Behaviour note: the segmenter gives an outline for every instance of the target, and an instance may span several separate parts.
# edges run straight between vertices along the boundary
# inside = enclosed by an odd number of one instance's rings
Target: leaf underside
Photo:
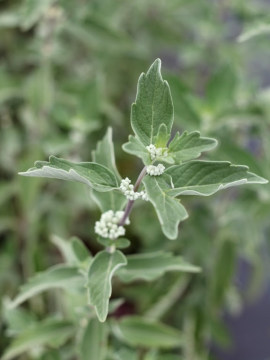
[[[57,179],[80,182],[85,184],[98,191],[103,191],[101,192],[109,191],[113,189],[118,187],[118,183],[116,178],[112,171],[102,165],[92,162],[86,162],[76,163],[72,162],[52,156],[49,157],[49,162],[43,161],[37,161],[34,168],[32,168],[25,172],[20,172],[19,174],[24,176],[53,178]]]

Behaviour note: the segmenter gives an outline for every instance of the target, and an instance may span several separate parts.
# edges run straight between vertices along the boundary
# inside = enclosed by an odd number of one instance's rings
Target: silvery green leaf
[[[85,246],[83,242],[78,238],[77,237],[73,237],[67,240],[61,238],[61,237],[52,234],[51,238],[51,242],[57,247],[65,261],[67,263],[70,265],[77,265],[77,266],[82,262],[84,262],[88,259],[86,258],[91,259],[92,257],[91,253],[89,251]]]
[[[152,162],[150,156],[150,155],[145,145],[143,145],[139,139],[131,135],[129,137],[129,142],[124,144],[123,145],[122,147],[124,151],[128,153],[136,156],[142,159],[143,163],[146,165],[152,164],[150,163]]]
[[[1,360],[9,360],[17,357],[27,351],[33,350],[33,348],[49,344],[57,339],[58,343],[66,341],[68,337],[72,336],[75,330],[73,324],[68,321],[60,320],[51,320],[49,321],[45,321],[32,326],[32,327],[20,333],[11,343],[6,350]]]
[[[199,132],[196,131],[188,133],[187,130],[180,135],[178,131],[169,145],[169,153],[175,160],[178,163],[189,160],[194,159],[200,156],[202,152],[207,151],[212,149],[217,146],[217,141],[211,138],[201,137]]]
[[[105,135],[102,140],[97,143],[96,151],[95,149],[92,154],[93,161],[107,167],[110,170],[115,174],[118,184],[119,184],[121,177],[118,171],[116,166],[115,161],[114,147],[112,139],[112,129],[109,127]],[[124,206],[126,202],[125,196],[118,191],[114,190],[104,193],[99,192],[95,190],[92,190],[92,196],[94,200],[100,208],[102,212],[109,210],[115,210],[113,211],[121,210]]]
[[[166,169],[164,174],[170,175],[174,188],[168,191],[168,195],[174,196],[183,195],[197,195],[208,196],[213,194],[222,189],[239,185],[257,183],[264,184],[268,182],[267,180],[248,171],[248,167],[240,165],[233,165],[228,162],[202,161],[192,161],[184,164],[172,166]]]
[[[167,127],[163,122],[159,127],[158,132],[154,139],[154,145],[158,148],[163,148],[167,147],[167,144],[170,138],[170,134],[168,131]]]
[[[151,66],[146,74],[142,73],[138,82],[137,93],[135,102],[132,106],[131,115],[131,124],[137,138],[145,145],[153,144],[154,138],[157,134],[159,130],[159,126],[163,123],[167,126],[167,129],[170,134],[173,121],[173,107],[172,100],[168,83],[164,81],[161,75],[161,62],[158,58]]]
[[[178,226],[181,221],[185,220],[188,216],[186,210],[177,199],[175,199],[169,194],[170,190],[171,192],[169,184],[170,178],[163,175],[161,176],[155,176],[157,177],[146,175],[143,180],[147,194],[151,203],[153,204],[163,231],[164,235],[170,239],[176,239],[178,232]]]
[[[92,153],[92,158],[94,162],[102,165],[106,167],[112,171],[115,175],[118,180],[122,179],[117,169],[115,161],[115,157],[114,146],[112,138],[112,128],[108,127],[107,131],[103,139],[98,142],[96,148]]]
[[[108,309],[109,299],[111,295],[112,289],[111,282],[113,275],[117,269],[127,264],[125,256],[118,250],[113,253],[109,253],[106,251],[102,251],[97,254],[94,259],[89,269],[88,280],[87,289],[88,287],[89,300],[90,304],[94,306],[99,320],[103,323],[105,321],[108,313]]]
[[[117,276],[124,282],[130,282],[134,280],[139,279],[148,281],[152,281],[160,277],[166,273],[171,271],[192,272],[199,272],[200,268],[190,264],[184,260],[181,256],[175,256],[171,253],[159,252],[150,253],[131,255],[127,255],[127,266],[123,267],[117,272]]]
[[[39,161],[35,162],[35,167],[28,170],[28,171],[19,173],[20,175],[34,177],[43,177],[80,182],[85,184],[98,191],[104,192],[109,191],[113,189],[118,187],[118,183],[114,174],[109,169],[102,165],[92,162],[84,162],[76,163],[52,156],[49,157],[49,162],[43,161]]]
[[[125,317],[121,320],[113,323],[113,332],[119,339],[121,341],[129,345],[134,347],[153,348],[165,348],[182,347],[182,334],[178,330],[166,325],[156,321],[152,321],[138,316],[128,316],[130,317]]]
[[[28,282],[20,288],[20,291],[13,301],[10,302],[9,307],[13,308],[17,306],[32,297],[44,291],[55,288],[68,289],[83,287],[85,281],[83,276],[79,272],[77,267],[72,266],[66,265],[59,265],[52,267],[47,270],[43,272],[38,273],[28,280]]]
[[[237,39],[238,42],[244,42],[249,40],[255,37],[263,35],[268,34],[270,33],[270,24],[268,23],[261,23],[254,25],[249,29],[246,30],[239,35]]]
[[[90,319],[80,335],[78,350],[80,360],[87,360],[91,359],[100,360],[104,360],[106,356],[107,350],[107,345],[108,331],[107,324],[100,323],[97,319]]]
[[[21,26],[23,30],[27,30],[33,26],[46,12],[53,3],[53,0],[45,0],[41,1],[29,0],[25,0],[21,9],[21,17],[22,21]]]

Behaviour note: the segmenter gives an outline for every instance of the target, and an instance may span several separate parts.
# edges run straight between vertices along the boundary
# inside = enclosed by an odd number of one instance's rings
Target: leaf
[[[246,30],[238,36],[237,41],[241,43],[249,40],[255,37],[263,35],[268,34],[270,33],[270,24],[268,23],[261,23],[254,26],[253,24],[253,27],[249,29]]]
[[[96,148],[92,153],[92,157],[94,162],[101,164],[111,170],[120,181],[121,177],[117,169],[115,162],[115,158],[114,147],[112,139],[112,129],[110,126],[102,140],[98,142]]]
[[[37,318],[36,317],[33,313],[28,310],[21,307],[16,308],[14,309],[10,309],[9,305],[10,301],[6,299],[5,298],[3,305],[2,313],[6,324],[8,325],[7,335],[11,335],[12,336],[16,335],[27,328],[31,327],[32,326],[37,322]]]
[[[62,180],[75,181],[83,183],[98,191],[104,192],[109,191],[113,189],[118,187],[118,183],[114,174],[109,169],[102,165],[95,163],[88,162],[74,163],[63,159],[50,156],[49,161],[50,162],[40,161],[35,162],[35,167],[30,169],[26,172],[20,172],[19,175],[34,177],[43,177],[60,179]]]
[[[168,195],[168,191],[171,191],[163,176],[152,177],[150,176],[145,176],[143,180],[144,185],[148,196],[150,201],[154,207],[156,212],[163,231],[164,235],[170,239],[176,239],[178,232],[178,226],[181,221],[185,220],[188,216],[186,210],[180,202]]]
[[[108,313],[108,309],[109,299],[111,295],[112,291],[111,282],[113,275],[118,268],[127,264],[125,256],[118,250],[113,253],[109,253],[106,251],[102,251],[97,254],[94,259],[89,269],[88,280],[88,288],[89,300],[90,304],[94,306],[99,320],[103,323],[105,321]]]
[[[231,282],[232,277],[234,273],[236,256],[236,245],[233,241],[225,241],[218,247],[213,268],[213,272],[215,275],[210,283],[210,289],[211,303],[216,306],[220,306],[224,300],[225,295],[228,291],[228,288]]]
[[[178,330],[158,322],[151,321],[141,317],[133,316],[129,317],[124,317],[121,321],[113,323],[113,331],[116,336],[122,341],[127,344],[131,346],[137,347],[156,348],[171,348],[180,347],[182,344],[182,334]]]
[[[30,278],[26,284],[22,286],[19,293],[15,299],[9,304],[10,308],[14,308],[28,299],[42,292],[53,288],[70,289],[79,287],[84,285],[84,280],[83,276],[79,273],[78,268],[67,265],[57,265],[43,272],[41,272]]]
[[[71,240],[71,247],[77,259],[79,264],[82,263],[86,262],[92,257],[85,245],[80,239],[76,237],[72,237]]]
[[[21,15],[22,23],[21,25],[23,30],[27,30],[31,28],[44,14],[48,9],[50,7],[54,0],[44,0],[40,1],[32,0],[25,0],[21,9]]]
[[[166,252],[157,252],[155,253],[151,253],[131,255],[127,255],[127,266],[123,267],[117,272],[117,276],[124,282],[130,282],[135,280],[140,279],[148,281],[152,281],[160,277],[166,273],[170,271],[193,272],[199,272],[200,268],[192,265],[185,261],[182,257],[178,256],[174,256],[173,254]]]
[[[78,244],[74,244],[79,242],[81,243],[81,247],[85,247],[85,245],[78,238],[74,237],[68,240],[65,240],[58,236],[52,234],[51,238],[51,242],[57,247],[65,261],[69,264],[72,265],[78,265],[81,261],[81,256],[78,252]],[[88,259],[92,256],[86,247],[85,249],[88,253]]]
[[[161,66],[161,62],[158,58],[151,66],[146,74],[142,73],[139,79],[138,84],[136,99],[132,106],[131,113],[131,124],[134,132],[143,145],[153,144],[154,138],[157,134],[160,126],[163,122],[167,127],[168,131],[170,134],[173,121],[173,104],[168,83],[162,79],[160,70]]]
[[[67,321],[57,320],[51,320],[49,321],[41,322],[24,331],[12,342],[6,350],[1,360],[9,360],[14,358],[22,354],[27,351],[34,350],[32,349],[40,346],[45,345],[58,338],[62,342],[66,341],[67,338],[73,335],[75,330],[73,324]]]
[[[101,323],[96,319],[90,319],[87,325],[83,331],[81,337],[79,341],[79,356],[80,360],[88,360],[91,358],[97,360],[101,360],[105,359],[107,351],[107,342],[108,332],[107,325]]]
[[[194,159],[200,156],[202,152],[210,150],[216,147],[217,141],[211,138],[201,137],[199,132],[195,131],[189,133],[186,131],[181,134],[181,137],[178,131],[169,145],[169,151],[170,155],[174,158],[176,162],[180,163],[180,162],[189,160]]]
[[[112,129],[109,127],[105,135],[102,140],[97,143],[96,151],[95,149],[92,154],[93,161],[106,167],[114,173],[119,183],[121,177],[116,167],[115,160],[114,147],[112,139]],[[92,196],[94,200],[100,208],[102,212],[109,210],[117,211],[122,209],[126,202],[126,197],[118,191],[113,191],[106,193],[101,193],[94,190],[92,192]]]
[[[208,196],[213,194],[222,189],[234,186],[250,183],[257,183],[264,184],[268,182],[267,180],[252,173],[248,172],[248,167],[240,165],[233,165],[228,162],[200,161],[192,161],[181,165],[175,165],[170,167],[165,170],[164,174],[170,175],[174,186],[174,188],[168,191],[168,195],[174,196],[183,195],[197,195]]]
[[[142,159],[143,163],[146,165],[148,165],[152,163],[149,152],[148,151],[145,146],[141,143],[139,139],[131,135],[129,137],[129,142],[125,143],[122,147],[124,151],[128,153],[136,156]]]

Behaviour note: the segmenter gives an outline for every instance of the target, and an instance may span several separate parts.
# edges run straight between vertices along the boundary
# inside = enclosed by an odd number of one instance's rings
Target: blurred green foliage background
[[[122,176],[128,176],[134,180],[141,167],[140,162],[123,153],[121,146],[131,132],[129,119],[131,103],[135,100],[137,79],[141,72],[146,70],[156,57],[160,57],[163,63],[163,76],[169,82],[175,107],[176,130],[200,130],[203,136],[217,137],[220,146],[209,157],[248,165],[252,171],[270,180],[270,101],[269,42],[270,6],[269,2],[246,0],[210,1],[182,0],[139,0],[135,1],[117,0],[68,1],[60,0],[0,0],[0,275],[0,300],[15,295],[19,286],[31,275],[61,261],[61,257],[49,240],[53,233],[66,239],[76,234],[94,254],[99,248],[93,232],[94,223],[100,215],[86,188],[72,183],[20,178],[16,173],[32,166],[34,159],[46,160],[50,154],[70,159],[90,161],[92,151],[109,126],[113,127],[117,162]],[[260,294],[269,280],[270,184],[263,186],[249,186],[225,191],[211,198],[196,200],[190,197],[182,200],[191,216],[181,227],[178,240],[170,241],[163,237],[151,206],[139,205],[134,210],[128,236],[133,241],[129,253],[152,251],[166,248],[182,255],[204,270],[199,276],[169,274],[153,284],[151,294],[146,283],[137,283],[131,286],[117,287],[115,295],[122,295],[127,299],[121,312],[142,314],[147,311],[156,311],[164,321],[182,330],[186,340],[183,352],[184,360],[211,359],[206,345],[213,342],[222,346],[230,345],[230,340],[220,318],[223,310],[238,314],[245,302],[250,301]],[[62,299],[58,292],[36,298],[27,304],[27,310],[41,320],[62,310]],[[252,273],[248,287],[239,291],[236,274],[239,257],[251,265]],[[0,324],[0,354],[9,342],[7,327],[11,320],[7,317],[3,306]],[[172,294],[170,306],[164,310],[152,308],[165,293]],[[22,359],[41,358],[31,354]],[[60,358],[70,358],[67,353]]]

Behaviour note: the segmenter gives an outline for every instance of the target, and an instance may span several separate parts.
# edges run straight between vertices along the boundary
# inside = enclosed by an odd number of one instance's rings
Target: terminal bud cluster
[[[158,164],[157,166],[153,165],[151,165],[147,166],[146,170],[148,175],[153,176],[157,176],[161,175],[164,171],[165,170],[165,166],[162,164]]]
[[[150,146],[146,146],[146,148],[150,154],[150,157],[153,162],[156,158],[163,157],[167,157],[168,155],[168,149],[166,148],[156,148],[156,146],[152,144],[148,145]]]
[[[108,211],[104,213],[103,213],[100,219],[100,220],[95,223],[95,232],[99,235],[104,238],[115,239],[121,236],[125,235],[125,228],[122,226],[118,225],[118,224],[123,216],[124,215],[124,211],[117,211],[115,212],[111,210]],[[130,223],[129,219],[128,218],[124,224],[129,225]]]

